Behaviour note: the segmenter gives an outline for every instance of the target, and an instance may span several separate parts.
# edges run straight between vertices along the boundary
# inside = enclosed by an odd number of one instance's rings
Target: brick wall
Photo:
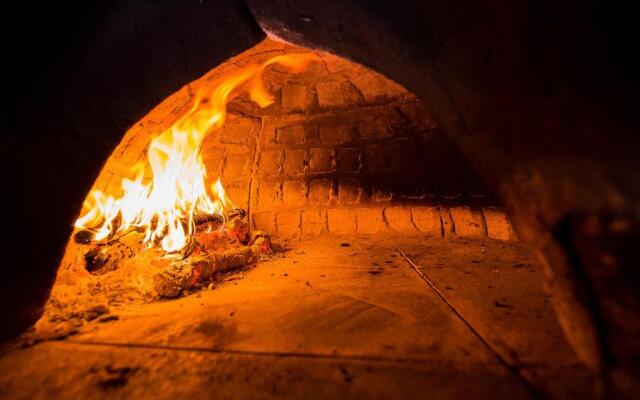
[[[319,51],[320,60],[301,73],[294,74],[276,65],[265,72],[266,87],[275,95],[276,103],[261,109],[242,93],[229,104],[227,120],[223,129],[211,132],[204,141],[202,151],[210,181],[220,176],[225,188],[236,205],[249,210],[252,226],[280,236],[311,236],[326,232],[371,234],[381,232],[420,233],[438,237],[488,237],[504,240],[514,239],[514,234],[503,211],[488,206],[495,205],[473,169],[442,132],[419,100],[400,86],[364,67]],[[150,139],[174,122],[191,103],[192,95],[203,85],[211,85],[218,78],[251,62],[259,62],[281,53],[308,51],[268,40],[223,64],[166,99],[130,130],[107,163],[95,187],[116,191],[123,173],[134,163],[142,160]]]

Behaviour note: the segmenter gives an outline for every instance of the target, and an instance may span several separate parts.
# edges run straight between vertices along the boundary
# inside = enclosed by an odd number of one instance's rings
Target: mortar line
[[[396,250],[401,256],[419,276],[433,291],[453,312],[481,342],[494,356],[500,364],[504,367],[518,379],[522,382],[535,398],[542,398],[542,395],[536,387],[520,373],[520,366],[509,363],[469,321],[464,316],[455,306],[435,285],[427,276],[420,271],[415,263],[397,246]]]
[[[251,214],[251,207],[253,184],[254,174],[258,173],[259,152],[261,151],[261,147],[260,142],[261,136],[264,126],[264,118],[260,117],[260,126],[257,133],[255,138],[256,142],[253,149],[253,157],[251,165],[251,171],[249,179],[247,199],[247,216],[249,228],[250,231],[253,230],[253,218]]]

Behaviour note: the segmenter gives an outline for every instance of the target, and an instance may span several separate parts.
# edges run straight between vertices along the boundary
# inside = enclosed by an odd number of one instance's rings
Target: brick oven
[[[30,83],[12,107],[8,139],[1,158],[10,171],[11,232],[8,264],[26,267],[7,269],[1,308],[0,396],[4,398],[184,398],[402,398],[432,396],[444,398],[634,398],[637,394],[637,345],[639,298],[632,246],[638,231],[634,159],[624,149],[633,147],[624,94],[613,79],[601,88],[593,82],[599,66],[565,77],[588,54],[565,52],[565,45],[578,44],[595,32],[590,24],[563,9],[468,3],[465,13],[444,4],[407,3],[391,10],[377,4],[341,0],[329,8],[319,2],[228,0],[187,4],[118,3],[80,8],[85,18],[54,42],[67,50],[52,57],[51,68]],[[29,137],[24,132],[36,132],[30,162],[15,171]],[[589,103],[595,93],[611,95],[609,115]],[[603,140],[604,127],[618,127],[616,140]],[[37,89],[42,100],[29,106]],[[25,118],[28,108],[41,118]]]

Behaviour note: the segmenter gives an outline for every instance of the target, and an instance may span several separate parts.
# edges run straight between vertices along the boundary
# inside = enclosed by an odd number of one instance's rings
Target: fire
[[[94,189],[85,200],[82,213],[75,223],[75,227],[93,232],[93,240],[97,241],[135,229],[142,229],[145,233],[144,243],[159,244],[167,252],[180,251],[186,246],[195,230],[194,217],[200,214],[222,214],[234,206],[224,190],[219,178],[207,188],[206,170],[200,150],[203,139],[212,132],[221,128],[225,120],[227,103],[243,89],[247,89],[252,100],[262,107],[272,104],[275,99],[264,86],[262,74],[266,66],[279,63],[294,72],[300,72],[318,56],[309,53],[276,56],[261,64],[251,65],[225,78],[211,90],[204,88],[196,94],[193,106],[170,127],[152,140],[147,153],[147,162],[134,165],[130,172],[131,179],[123,178],[121,182],[122,195],[118,198]],[[149,167],[152,177],[151,183],[144,183],[144,176]]]

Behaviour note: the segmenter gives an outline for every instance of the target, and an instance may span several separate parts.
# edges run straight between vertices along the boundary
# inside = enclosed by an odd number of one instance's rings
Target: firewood
[[[235,208],[225,212],[225,217],[227,220],[238,219],[243,219],[245,218],[247,214],[245,210],[241,208]]]
[[[238,248],[227,250],[214,256],[215,268],[216,272],[225,272],[243,267],[255,261],[256,256],[250,247],[246,246],[243,246]]]
[[[256,254],[268,254],[271,250],[271,240],[269,235],[265,231],[253,230],[250,235],[249,243]]]
[[[98,243],[91,245],[91,248],[84,254],[85,266],[86,270],[93,274],[98,275],[106,273],[117,269],[119,264],[125,260],[135,256],[142,248],[142,241],[144,234],[136,231],[132,231],[118,238],[105,243]]]
[[[80,230],[73,235],[74,239],[75,242],[81,244],[86,244],[90,243],[93,239],[95,235],[95,233],[91,231],[87,230]]]
[[[213,279],[215,274],[227,272],[245,267],[256,260],[256,255],[250,247],[243,246],[241,247],[210,255],[193,255],[186,259],[173,262],[153,277],[153,283],[154,289],[159,297],[172,298],[176,297],[184,291],[199,285],[204,284]]]
[[[193,221],[196,228],[196,232],[200,232],[215,231],[222,227],[224,223],[224,216],[217,214],[200,214],[194,216]]]
[[[195,286],[198,282],[210,280],[215,270],[214,264],[212,258],[206,256],[193,256],[184,260],[174,262],[154,276],[153,281],[154,290],[161,297],[172,298],[178,296],[183,290]]]

